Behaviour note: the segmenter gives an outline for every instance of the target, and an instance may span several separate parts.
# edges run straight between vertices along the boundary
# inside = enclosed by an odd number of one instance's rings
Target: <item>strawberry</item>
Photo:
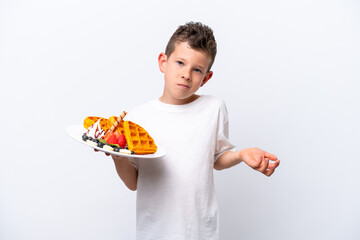
[[[125,148],[126,142],[126,141],[125,137],[122,133],[117,140],[117,143],[121,148]]]
[[[110,136],[113,135],[113,132],[109,131],[103,136],[103,138],[106,142]]]
[[[117,138],[115,134],[111,134],[113,135],[110,135],[106,141],[110,144],[117,144]]]
[[[116,133],[114,133],[117,139],[118,138],[120,137],[120,133],[116,131],[114,132]]]

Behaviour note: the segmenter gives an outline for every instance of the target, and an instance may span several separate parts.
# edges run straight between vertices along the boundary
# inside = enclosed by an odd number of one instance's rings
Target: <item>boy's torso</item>
[[[165,105],[156,100],[137,108],[129,114],[130,119],[146,129],[158,145],[165,149],[167,153],[165,157],[157,159],[138,159],[138,181],[137,210],[138,239],[152,239],[143,237],[153,234],[168,236],[185,236],[189,239],[216,239],[218,226],[217,205],[214,189],[213,178],[213,167],[217,136],[219,129],[219,109],[221,105],[218,100],[210,96],[202,96],[194,102],[185,106]]]

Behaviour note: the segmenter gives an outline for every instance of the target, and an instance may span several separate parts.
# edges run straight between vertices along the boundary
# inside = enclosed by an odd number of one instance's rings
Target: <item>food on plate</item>
[[[157,147],[153,139],[144,128],[143,128],[137,124],[130,121],[125,121],[124,124],[125,137],[129,150],[133,151],[137,154],[148,154],[153,153],[157,151]]]
[[[104,149],[110,151],[114,151],[114,147],[113,149],[112,147],[108,145],[104,145],[103,148]]]
[[[101,126],[100,121],[103,119],[101,118],[88,128],[88,130],[86,134],[88,136],[97,139],[99,139],[105,135],[105,131]]]
[[[98,117],[90,116],[84,120],[84,127],[87,129],[97,122],[98,120],[99,122],[99,126],[106,132],[111,127],[109,126],[108,125],[108,119]]]
[[[82,137],[82,139],[90,144],[104,149],[109,151],[113,151],[128,154],[151,154],[157,152],[157,147],[154,140],[144,128],[133,122],[129,121],[122,121],[126,114],[125,110],[119,117],[112,116],[108,119],[99,117],[91,116],[84,119],[84,127],[88,130]]]
[[[90,139],[86,140],[87,143],[94,146],[98,146],[96,145],[98,144]]]

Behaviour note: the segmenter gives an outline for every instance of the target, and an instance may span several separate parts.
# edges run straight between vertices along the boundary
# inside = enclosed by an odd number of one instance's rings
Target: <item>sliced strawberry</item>
[[[117,144],[117,138],[115,134],[112,134],[111,137],[110,135],[106,141],[110,144]]]
[[[118,138],[120,137],[120,133],[116,131],[114,132],[116,133],[114,133],[117,139]]]
[[[126,141],[125,137],[122,133],[117,140],[117,143],[121,148],[125,148],[126,142]]]
[[[103,136],[103,138],[106,142],[107,141],[109,137],[113,135],[113,132],[109,131]]]

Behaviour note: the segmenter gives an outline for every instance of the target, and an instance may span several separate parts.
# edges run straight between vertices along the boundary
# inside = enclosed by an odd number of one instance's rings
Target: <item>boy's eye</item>
[[[201,70],[199,69],[194,69],[195,72],[197,72],[201,73]]]
[[[183,65],[183,62],[179,61],[176,62],[180,65]]]

